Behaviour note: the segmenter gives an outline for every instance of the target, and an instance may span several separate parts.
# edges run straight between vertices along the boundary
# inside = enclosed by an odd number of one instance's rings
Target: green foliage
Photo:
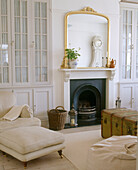
[[[64,56],[71,60],[74,59],[76,59],[81,55],[77,52],[81,49],[79,47],[78,51],[76,50],[74,49],[76,48],[71,48],[73,49],[65,49],[66,53],[66,56]]]

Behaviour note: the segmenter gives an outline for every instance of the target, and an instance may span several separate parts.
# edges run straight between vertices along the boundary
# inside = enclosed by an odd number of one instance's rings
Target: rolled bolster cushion
[[[23,109],[22,109],[20,117],[23,118],[32,118],[33,116],[33,110],[29,107],[31,106],[25,105],[24,105]]]

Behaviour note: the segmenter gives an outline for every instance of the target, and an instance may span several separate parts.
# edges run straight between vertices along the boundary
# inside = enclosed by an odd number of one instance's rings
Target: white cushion
[[[0,91],[0,118],[4,116],[15,104],[16,103],[16,99],[14,93],[13,92],[5,91]]]
[[[11,129],[4,132],[0,133],[0,143],[5,146],[12,149],[21,154],[25,154],[39,150],[45,148],[59,144],[63,143],[64,141],[64,139],[63,134],[41,127],[35,126],[31,127],[23,127]]]
[[[19,105],[21,106],[13,106],[8,113],[5,114],[2,118],[2,120],[7,120],[12,121],[16,119],[20,116],[23,106],[24,105]]]
[[[31,108],[27,105],[25,104],[26,105],[13,106],[8,113],[7,113],[0,119],[5,120],[7,120],[12,121],[20,117],[24,118],[28,118],[33,117],[33,112]]]
[[[41,126],[41,120],[35,117],[31,118],[19,118],[13,121],[4,120],[0,121],[0,133],[7,130],[14,128],[20,127],[31,126]]]
[[[29,118],[33,117],[33,110],[29,107],[31,106],[25,105],[24,106],[21,113],[20,117],[23,118]]]

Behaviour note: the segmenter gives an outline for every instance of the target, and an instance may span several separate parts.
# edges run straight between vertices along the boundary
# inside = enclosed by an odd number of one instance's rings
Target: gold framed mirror
[[[105,67],[109,67],[110,63],[109,58],[109,32],[110,22],[108,17],[102,14],[98,13],[91,8],[90,7],[86,7],[79,11],[74,11],[68,12],[65,16],[65,48],[64,50],[68,48],[69,49],[75,48],[77,51],[80,47],[80,53],[81,55],[79,59],[79,63],[77,68],[84,68]],[[69,62],[67,58],[65,57],[66,55],[66,50],[61,67],[62,69],[69,68]],[[100,61],[96,62],[99,64],[94,63],[93,61],[94,55],[98,60],[97,56],[100,57]]]

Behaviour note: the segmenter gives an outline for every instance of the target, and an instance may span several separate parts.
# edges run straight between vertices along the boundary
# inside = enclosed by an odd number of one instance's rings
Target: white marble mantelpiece
[[[113,79],[115,75],[115,69],[109,68],[95,68],[91,69],[61,69],[59,70],[64,72],[64,81],[68,81],[70,79],[88,79],[103,78],[107,78],[111,80],[113,80]]]
[[[110,108],[114,107],[114,83],[115,69],[113,68],[89,68],[85,69],[59,69],[64,75],[63,74],[64,80],[63,79],[64,87],[64,108],[68,110],[69,112],[70,108],[70,80],[75,79],[106,79],[106,108]]]

